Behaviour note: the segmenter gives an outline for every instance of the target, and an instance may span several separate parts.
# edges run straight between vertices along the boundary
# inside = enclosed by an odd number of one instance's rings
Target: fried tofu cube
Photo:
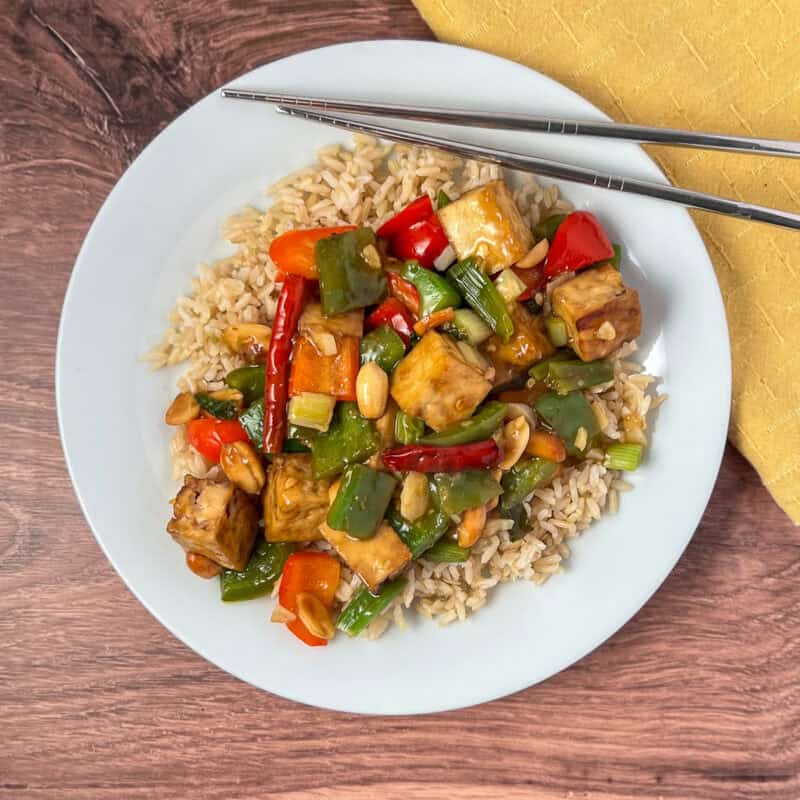
[[[532,233],[517,207],[509,190],[502,180],[497,180],[471,190],[437,212],[449,240],[460,260],[472,256],[479,259],[491,274],[513,264],[529,252],[533,245]]]
[[[195,552],[207,557],[225,568],[241,570],[246,566],[254,544],[258,528],[258,512],[256,504],[246,493],[227,481],[217,482],[186,475],[183,486],[173,502],[173,515],[166,529],[187,552]]]
[[[352,539],[347,533],[330,528],[325,522],[320,527],[323,536],[352,570],[358,574],[371,591],[376,591],[383,582],[403,569],[412,560],[412,553],[390,525],[384,521],[370,539]]]
[[[554,313],[562,318],[566,324],[571,345],[582,361],[589,361],[605,357],[625,342],[633,340],[641,334],[642,314],[637,291],[624,285],[619,271],[609,264],[582,273],[556,287],[552,292],[551,299]]]
[[[527,368],[553,353],[554,349],[546,333],[542,318],[533,314],[519,303],[515,302],[508,305],[514,326],[514,333],[508,342],[504,342],[496,335],[491,336],[483,346],[486,354],[491,360],[499,374],[503,365],[512,367]]]
[[[266,540],[272,542],[307,542],[321,539],[319,525],[326,519],[329,503],[328,492],[330,481],[313,477],[311,456],[307,454],[282,454],[274,456],[268,472],[267,486],[263,496],[263,504]]]
[[[428,426],[437,431],[470,417],[492,388],[491,382],[487,380],[482,369],[477,364],[469,363],[451,338],[435,331],[428,331],[417,345],[399,362],[392,375],[391,394],[398,405],[406,414],[422,418]]]

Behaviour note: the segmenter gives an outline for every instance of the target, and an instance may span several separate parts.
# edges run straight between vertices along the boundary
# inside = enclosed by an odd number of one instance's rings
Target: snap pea
[[[257,545],[245,569],[241,571],[226,569],[220,574],[221,599],[226,602],[248,600],[268,594],[281,574],[285,563],[294,548],[293,543],[275,543],[267,542],[262,539]]]
[[[460,292],[466,302],[478,315],[504,342],[508,342],[514,331],[514,325],[504,300],[493,283],[472,259],[465,259],[452,266],[448,271],[447,276]]]
[[[555,462],[536,457],[519,461],[507,472],[503,475],[502,482],[503,493],[501,497],[501,509],[507,511],[520,503],[539,486],[554,475],[560,466]]]
[[[241,392],[243,396],[243,401],[246,407],[264,396],[265,372],[265,368],[262,364],[261,365],[247,366],[233,370],[226,375],[225,382],[228,386]]]
[[[380,265],[374,266],[365,258],[365,251],[373,258],[381,259],[376,247],[376,237],[372,228],[359,228],[352,231],[333,235],[318,241],[315,246],[315,260],[319,274],[320,295],[323,315],[329,316],[364,307],[378,302],[387,295],[387,277]]]
[[[550,361],[544,380],[548,387],[562,395],[569,392],[586,388],[611,381],[614,376],[613,366],[610,362],[603,360],[585,362],[578,360],[556,362]]]
[[[423,517],[412,523],[405,519],[400,513],[396,505],[390,505],[386,513],[387,521],[410,550],[415,559],[428,550],[446,531],[450,523],[449,516],[434,508],[429,509]]]
[[[498,429],[504,418],[506,411],[506,404],[495,401],[489,401],[474,416],[441,431],[424,436],[418,440],[420,444],[428,444],[440,446],[449,446],[466,444],[487,439]]]
[[[341,472],[349,464],[362,462],[380,449],[380,438],[372,423],[359,414],[356,403],[340,401],[337,405],[331,425],[327,432],[315,435],[309,443],[312,453],[312,468],[315,478],[330,478]]]
[[[354,464],[347,467],[343,474],[339,488],[327,516],[327,524],[336,530],[344,531],[354,538],[367,539],[374,535],[383,517],[397,483],[396,479],[386,473],[375,470],[361,464]]]
[[[392,580],[386,581],[374,595],[365,587],[360,588],[354,595],[338,617],[336,624],[337,628],[352,637],[359,635],[372,621],[383,613],[389,605],[403,590],[407,584],[406,578],[399,577]]]
[[[536,401],[535,408],[540,417],[564,440],[568,454],[574,456],[581,456],[592,446],[592,441],[600,432],[596,417],[588,401],[580,391],[572,391],[565,395],[561,395],[554,392],[547,393]],[[580,428],[584,428],[587,434],[586,445],[582,448],[577,448],[574,443]]]
[[[441,511],[448,515],[460,513],[468,509],[484,505],[501,494],[501,487],[488,470],[466,470],[461,472],[449,473],[435,473],[432,479],[436,501]]]
[[[376,362],[385,372],[390,373],[405,354],[406,350],[404,343],[396,331],[387,325],[382,325],[369,333],[361,340],[360,351],[362,365],[370,361]]]
[[[529,375],[536,380],[541,381],[545,380],[550,363],[574,360],[574,352],[570,349],[566,348],[558,351],[552,355],[538,362],[531,367],[529,371]]]
[[[470,548],[462,548],[457,543],[444,539],[439,539],[424,555],[424,559],[437,563],[457,563],[466,561],[469,557],[471,551]]]
[[[448,308],[456,308],[461,305],[462,299],[459,293],[450,282],[440,275],[423,267],[415,261],[407,261],[401,272],[401,277],[413,284],[419,293],[420,300],[419,317],[424,318],[434,312]]]
[[[423,420],[406,414],[402,411],[398,411],[395,418],[394,437],[398,443],[404,445],[416,443],[424,433],[425,425]]]

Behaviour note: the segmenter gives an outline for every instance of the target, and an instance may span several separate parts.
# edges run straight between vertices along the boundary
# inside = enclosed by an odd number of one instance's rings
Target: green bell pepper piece
[[[450,518],[442,512],[433,508],[429,509],[424,516],[412,523],[407,520],[401,515],[396,505],[390,505],[386,513],[387,521],[410,550],[414,558],[418,557],[435,544],[447,530],[450,524]]]
[[[407,261],[401,272],[401,277],[414,285],[419,293],[420,301],[419,317],[424,318],[434,312],[448,308],[456,308],[461,305],[462,299],[459,293],[450,282],[440,275],[433,271],[425,268],[415,261]]]
[[[239,417],[240,423],[258,452],[262,452],[263,441],[264,409],[263,398],[250,405]],[[313,431],[295,426],[289,424],[285,441],[284,439],[283,453],[305,453],[310,452],[308,444],[310,440],[309,434],[314,435]]]
[[[451,199],[443,190],[439,190],[436,201],[436,209],[439,210],[443,208],[451,203]]]
[[[566,214],[557,214],[546,218],[538,223],[533,229],[533,233],[536,241],[547,238],[551,243],[558,228],[567,216]]]
[[[315,244],[315,259],[319,274],[320,293],[323,316],[331,316],[377,303],[385,297],[387,292],[387,280],[384,270],[370,265],[362,253],[370,245],[377,253],[375,232],[370,228],[360,228],[321,239]]]
[[[571,391],[579,390],[611,381],[614,376],[613,366],[610,362],[603,360],[585,362],[578,360],[569,360],[571,361],[549,362],[544,381],[547,386],[559,394],[564,395]]]
[[[264,397],[265,375],[265,368],[262,364],[253,366],[247,366],[236,369],[228,373],[225,378],[225,382],[229,387],[239,390],[243,396],[245,406],[248,406],[260,398]]]
[[[547,375],[550,363],[574,360],[575,353],[570,348],[566,348],[555,352],[554,354],[538,362],[529,369],[529,376],[539,381],[544,381]]]
[[[315,479],[330,478],[342,472],[347,465],[364,461],[380,449],[380,438],[372,423],[359,414],[356,403],[350,402],[341,402],[337,404],[329,431],[314,436],[309,443],[312,453],[312,469]]]
[[[441,431],[424,436],[419,440],[419,444],[427,444],[441,446],[449,446],[466,444],[487,439],[497,430],[503,421],[506,411],[506,404],[495,401],[489,401],[474,416]]]
[[[502,482],[503,493],[500,501],[501,509],[506,511],[521,503],[532,492],[556,473],[559,465],[555,462],[535,457],[528,459],[521,460],[503,475]]]
[[[345,469],[338,491],[328,512],[327,523],[332,529],[344,531],[354,538],[367,539],[374,535],[382,519],[398,481],[387,473],[378,471],[361,464],[353,464]]]
[[[371,594],[365,586],[359,589],[342,611],[337,620],[336,627],[351,637],[358,636],[372,621],[383,613],[389,605],[403,590],[407,584],[407,580],[402,576],[384,583],[376,594]]]
[[[591,405],[580,391],[572,391],[565,395],[561,395],[553,392],[545,394],[536,401],[535,408],[537,412],[554,431],[564,440],[568,454],[574,456],[581,456],[592,446],[592,440],[601,432]],[[575,448],[574,441],[578,432],[581,427],[585,428],[587,433],[587,445],[582,449]]]
[[[424,434],[425,425],[422,419],[408,415],[401,411],[398,411],[395,418],[394,438],[400,443],[404,445],[416,443]]]
[[[435,496],[440,510],[447,515],[457,514],[469,509],[484,505],[501,494],[502,488],[488,470],[467,470],[462,472],[448,473],[435,473],[432,480]]]
[[[387,325],[381,325],[362,338],[360,346],[361,365],[371,361],[376,362],[385,372],[390,373],[404,356],[406,351],[405,344],[396,331]]]
[[[437,563],[457,563],[466,561],[469,557],[471,551],[470,548],[462,548],[457,543],[444,539],[439,539],[424,555],[424,559]]]
[[[195,393],[195,400],[202,409],[216,418],[224,420],[233,420],[237,415],[236,404],[230,400],[221,400],[213,398],[208,393]]]
[[[447,273],[448,278],[461,293],[465,301],[492,330],[505,342],[509,341],[514,331],[513,321],[503,298],[493,283],[472,259],[465,259],[452,266]]]
[[[267,542],[262,539],[257,545],[244,571],[224,569],[220,576],[221,598],[225,602],[248,600],[269,594],[282,572],[285,562],[294,549],[293,543],[275,543]]]

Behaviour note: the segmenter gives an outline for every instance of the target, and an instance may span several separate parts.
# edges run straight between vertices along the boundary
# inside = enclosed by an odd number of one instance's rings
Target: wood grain
[[[729,449],[710,506],[688,551],[662,589],[624,629],[582,662],[540,686],[478,708],[419,718],[368,718],[315,710],[259,692],[219,671],[171,637],[136,601],[110,568],[83,520],[65,472],[54,413],[52,360],[62,297],[77,250],[98,207],[127,164],[166,123],[205,93],[249,68],[293,52],[353,38],[431,37],[411,5],[402,0],[223,2],[36,2],[35,9],[82,53],[122,110],[122,121],[48,33],[32,20],[29,3],[0,0],[0,243],[0,354],[0,423],[4,447],[0,513],[0,798],[51,800],[86,798],[350,798],[603,798],[796,798],[800,796],[800,547],[798,535],[740,456]]]

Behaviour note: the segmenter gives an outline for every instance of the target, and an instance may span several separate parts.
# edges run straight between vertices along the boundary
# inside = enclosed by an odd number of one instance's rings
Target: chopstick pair
[[[479,146],[466,142],[369,123],[327,113],[331,111],[478,127],[621,139],[635,142],[661,144],[795,158],[800,157],[800,143],[796,142],[693,132],[614,123],[557,119],[538,116],[427,108],[419,106],[369,103],[225,88],[222,97],[273,103],[279,113],[373,135],[392,141],[435,148],[461,156],[543,176],[656,198],[715,213],[800,230],[800,214],[639,179],[617,176],[586,168],[506,150]]]

